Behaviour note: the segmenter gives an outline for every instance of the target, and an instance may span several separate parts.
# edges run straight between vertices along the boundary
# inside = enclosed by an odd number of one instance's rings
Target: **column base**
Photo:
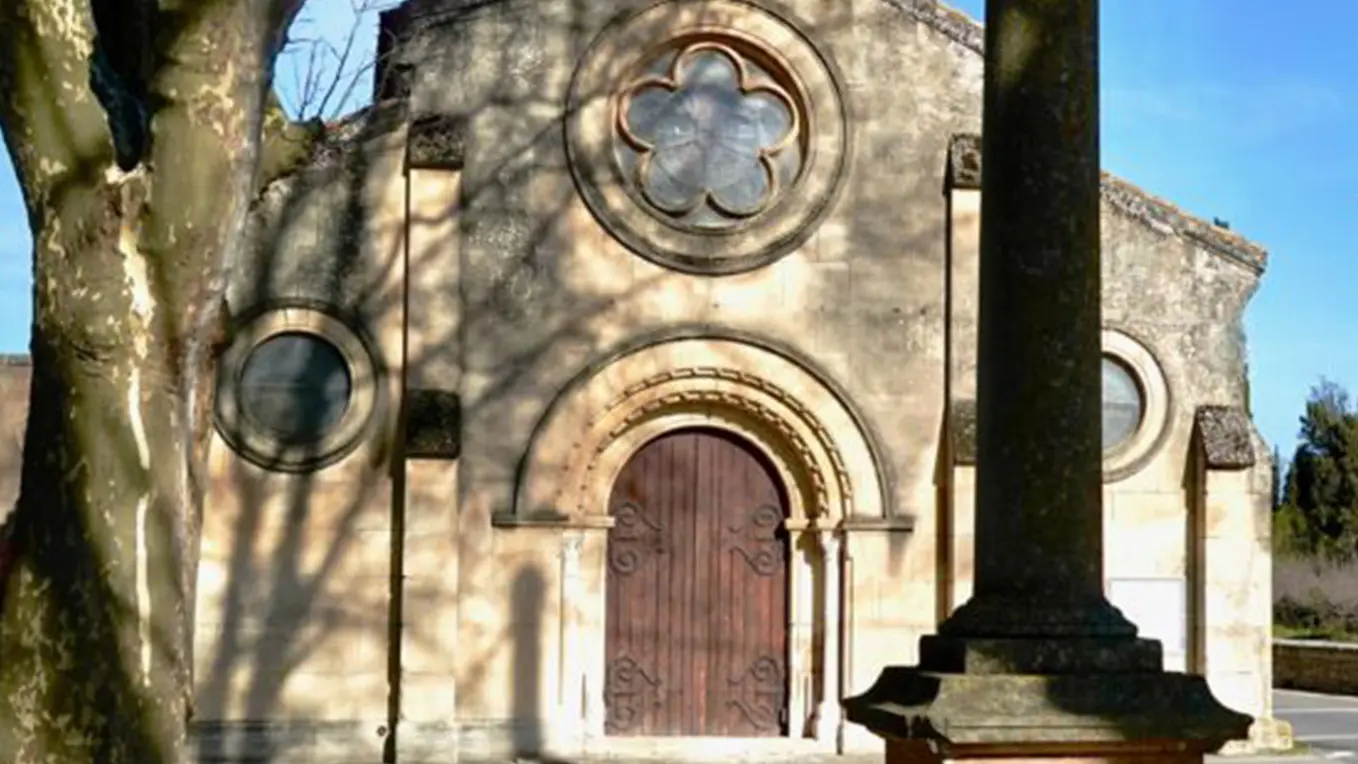
[[[956,609],[952,615],[939,624],[938,633],[945,636],[970,637],[1132,638],[1136,636],[1137,628],[1118,608],[1102,596],[1083,601],[1072,602],[1053,597],[1036,597],[1016,598],[978,595],[973,597]]]
[[[1294,748],[1293,730],[1290,724],[1283,720],[1267,717],[1256,717],[1250,729],[1248,740],[1234,740],[1228,743],[1217,753],[1225,757],[1235,757],[1287,752]]]
[[[1071,752],[1117,750],[1119,756],[1131,756],[1134,745],[1151,745],[1164,762],[1165,745],[1191,756],[1215,751],[1228,741],[1247,738],[1253,718],[1220,705],[1201,676],[1160,671],[1158,642],[1139,639],[973,639],[925,637],[921,644],[921,666],[887,668],[867,693],[844,700],[847,719],[891,741],[920,741],[945,760],[978,755],[976,751],[1015,752],[1016,760],[1036,759],[1118,761],[1125,759],[1088,757]]]
[[[817,740],[834,742],[836,750],[840,750],[842,746],[842,732],[843,722],[841,713],[836,713],[839,709],[839,703],[823,702],[817,706],[813,728],[813,736]]]
[[[934,672],[976,675],[985,674],[1044,675],[1132,673],[1160,673],[1163,668],[1162,646],[1158,641],[1138,638],[1056,638],[990,637],[968,638],[934,635],[920,637],[919,649],[921,668]]]

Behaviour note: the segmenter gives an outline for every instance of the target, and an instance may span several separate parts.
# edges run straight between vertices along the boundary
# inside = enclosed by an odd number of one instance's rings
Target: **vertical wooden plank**
[[[685,553],[682,533],[686,522],[686,484],[690,465],[687,440],[681,433],[663,438],[660,443],[666,457],[664,466],[652,488],[653,494],[665,505],[667,520],[663,537],[656,542],[660,552],[657,586],[648,597],[656,611],[653,631],[649,635],[662,668],[665,704],[656,734],[674,734],[683,728],[684,702],[684,685],[679,667],[683,665],[688,641],[675,631],[684,614],[675,599],[675,585],[681,577],[675,574],[682,570]]]
[[[732,584],[730,564],[722,547],[723,524],[727,521],[727,505],[721,493],[726,465],[720,448],[721,442],[714,436],[711,441],[711,468],[704,486],[708,503],[712,510],[705,541],[711,563],[716,570],[718,585],[709,590],[707,617],[709,648],[706,656],[706,725],[709,735],[724,735],[723,715],[726,698],[724,686],[729,671],[723,660],[729,655],[729,627],[732,612],[729,607],[729,594]]]
[[[643,591],[655,589],[663,564],[662,559],[656,555],[652,534],[662,533],[667,521],[664,497],[658,494],[655,477],[656,471],[663,468],[665,452],[660,449],[644,454],[638,465],[636,479],[640,487],[639,495],[636,499],[652,522],[644,539],[638,539],[638,553],[647,562],[643,574],[631,578],[626,600],[632,623],[629,627],[632,633],[629,646],[638,663],[650,672],[653,683],[653,696],[649,698],[637,697],[633,699],[639,717],[643,720],[636,730],[636,734],[653,734],[658,727],[657,712],[663,712],[665,700],[665,678],[662,665],[658,662],[652,633],[656,612],[650,599],[640,596]]]
[[[740,556],[741,536],[744,532],[745,514],[736,484],[741,466],[738,456],[730,447],[729,441],[721,444],[722,468],[713,490],[722,508],[723,519],[717,529],[719,536],[713,540],[722,551],[722,558],[727,568],[728,584],[720,594],[722,614],[719,689],[722,700],[716,709],[720,735],[739,734],[739,709],[732,704],[738,697],[733,691],[733,681],[738,681],[746,650],[744,636],[746,620],[749,616],[748,586],[744,563]]]
[[[673,579],[671,571],[680,550],[675,549],[673,544],[677,523],[676,503],[683,500],[674,489],[680,485],[678,478],[681,456],[676,438],[671,436],[656,442],[658,462],[649,477],[648,494],[664,511],[663,537],[656,539],[657,564],[653,595],[647,598],[643,592],[634,592],[638,599],[648,602],[654,616],[647,619],[648,630],[645,638],[654,655],[662,690],[663,705],[659,708],[652,733],[667,734],[675,728],[674,713],[680,699],[675,696],[678,689],[673,668],[677,645],[674,640],[661,639],[660,635],[670,624],[673,609],[665,606],[669,586]]]
[[[686,682],[691,694],[687,729],[693,734],[702,735],[708,734],[706,719],[707,699],[707,658],[711,646],[707,614],[710,601],[710,565],[707,559],[705,539],[712,518],[711,503],[705,488],[710,470],[710,442],[698,432],[694,432],[695,473],[692,491],[692,521],[689,528],[689,544],[693,554],[689,578],[692,584],[687,627],[692,646],[686,673]]]
[[[649,579],[645,587],[633,589],[629,595],[639,613],[638,641],[658,684],[656,696],[647,710],[647,734],[663,734],[668,728],[667,714],[671,706],[670,681],[665,663],[668,656],[657,635],[666,612],[657,603],[658,597],[646,595],[660,591],[666,582],[666,568],[669,562],[664,553],[665,538],[672,526],[673,521],[672,496],[665,489],[668,477],[675,467],[673,444],[662,441],[651,454],[645,470],[645,494],[647,505],[653,508],[657,524],[654,537],[648,539],[646,552],[652,562]]]
[[[663,732],[668,735],[683,734],[688,731],[691,701],[686,673],[694,646],[689,630],[689,608],[682,595],[684,584],[692,564],[692,553],[689,542],[692,519],[692,489],[696,469],[693,438],[690,433],[679,432],[668,437],[674,468],[666,476],[665,483],[656,489],[669,497],[671,520],[665,541],[668,553],[664,568],[666,584],[658,590],[657,607],[667,614],[654,638],[667,646],[666,682],[669,688],[667,698],[670,702]]]

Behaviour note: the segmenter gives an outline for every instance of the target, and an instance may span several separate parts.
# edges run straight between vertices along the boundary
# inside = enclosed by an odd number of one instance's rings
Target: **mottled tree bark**
[[[213,345],[220,330],[224,274],[231,265],[258,182],[263,125],[273,61],[299,0],[0,0],[0,124],[24,194],[34,241],[33,379],[20,494],[14,518],[14,566],[0,600],[0,761],[129,764],[184,761],[191,676],[191,619],[203,485],[201,477],[209,426]]]

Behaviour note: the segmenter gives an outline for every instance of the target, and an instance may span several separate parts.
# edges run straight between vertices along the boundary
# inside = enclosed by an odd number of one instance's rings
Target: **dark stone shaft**
[[[1097,21],[1097,0],[988,0],[986,18],[979,335],[977,492],[975,597],[1058,603],[1103,602],[1100,405],[1100,189]]]

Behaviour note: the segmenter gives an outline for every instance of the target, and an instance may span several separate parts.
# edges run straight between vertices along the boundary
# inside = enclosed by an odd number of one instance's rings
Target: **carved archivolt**
[[[881,514],[882,501],[873,489],[880,485],[865,439],[841,404],[810,375],[783,360],[759,362],[763,352],[745,346],[735,355],[713,342],[700,353],[680,353],[689,358],[698,355],[737,361],[743,368],[703,363],[656,371],[658,358],[624,358],[599,373],[549,415],[533,444],[516,493],[515,512],[520,515],[605,515],[613,482],[628,458],[650,440],[672,430],[689,427],[717,427],[737,434],[765,453],[778,470],[788,490],[792,520],[834,522],[850,514]],[[765,369],[788,385],[778,384],[749,368]]]
[[[852,514],[853,489],[844,460],[825,427],[809,409],[788,392],[770,381],[739,371],[714,367],[692,367],[659,373],[627,388],[605,407],[604,419],[609,412],[626,409],[621,422],[608,431],[608,436],[595,446],[594,453],[596,457],[632,429],[637,423],[665,410],[675,410],[695,404],[708,404],[742,412],[772,428],[797,457],[799,472],[810,481],[814,491],[814,515],[819,516],[829,515],[831,498],[824,473],[813,468],[817,460],[806,440],[786,418],[755,398],[738,391],[687,389],[669,393],[634,406],[627,405],[647,391],[679,381],[708,379],[729,381],[758,391],[774,399],[788,409],[814,433],[816,443],[829,456],[845,514]]]

